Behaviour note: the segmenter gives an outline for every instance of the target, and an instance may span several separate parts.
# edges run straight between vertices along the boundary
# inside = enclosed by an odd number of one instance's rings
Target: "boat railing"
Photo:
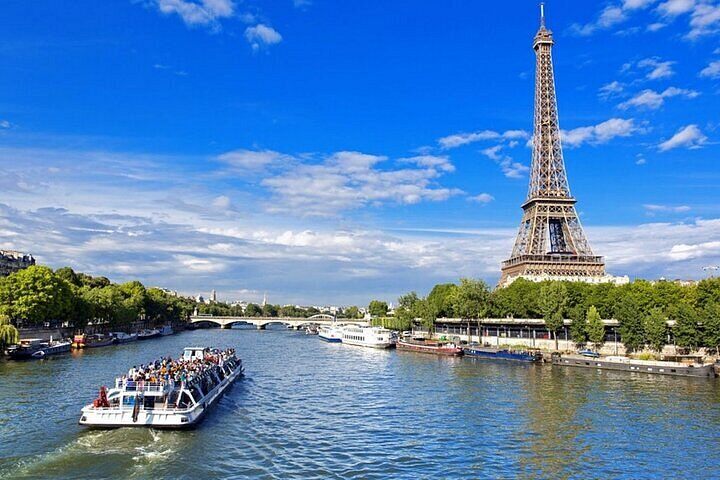
[[[170,388],[169,384],[162,382],[158,382],[136,381],[124,379],[116,379],[115,387],[126,391],[145,392],[162,392]]]

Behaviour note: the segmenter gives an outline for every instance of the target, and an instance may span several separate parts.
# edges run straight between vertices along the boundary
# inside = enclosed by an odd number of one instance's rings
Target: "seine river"
[[[93,350],[32,362],[0,361],[0,478],[303,478],[547,478],[720,478],[720,382],[696,379],[668,378],[458,358],[442,358],[406,352],[381,351],[321,342],[318,338],[279,328],[274,330],[199,330],[155,340]],[[233,346],[244,361],[247,376],[236,383],[196,430],[184,432],[129,429],[90,431],[77,426],[80,408],[96,396],[98,387],[132,365],[164,355],[177,355],[185,345]]]

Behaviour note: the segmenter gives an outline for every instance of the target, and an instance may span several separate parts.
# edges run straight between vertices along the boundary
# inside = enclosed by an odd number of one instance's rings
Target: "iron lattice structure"
[[[541,25],[534,39],[533,48],[536,54],[536,63],[533,150],[528,196],[522,207],[524,212],[511,257],[502,264],[501,286],[518,277],[554,277],[591,280],[606,276],[603,257],[594,255],[585,236],[575,208],[576,201],[571,195],[566,174],[561,143],[552,59],[553,33],[545,27],[544,17],[541,6]]]

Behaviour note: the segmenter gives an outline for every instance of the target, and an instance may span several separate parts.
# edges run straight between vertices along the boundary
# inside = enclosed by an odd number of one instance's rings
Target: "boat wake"
[[[172,461],[180,450],[182,445],[182,432],[159,432],[148,429],[118,429],[109,431],[87,431],[80,434],[75,440],[48,453],[22,459],[0,472],[0,480],[30,478],[99,478],[108,477],[129,478],[138,478],[145,477],[150,470]]]

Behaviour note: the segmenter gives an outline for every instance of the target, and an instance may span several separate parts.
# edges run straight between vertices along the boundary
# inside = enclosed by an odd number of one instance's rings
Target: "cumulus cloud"
[[[582,25],[578,23],[571,25],[570,29],[574,34],[582,36],[588,36],[598,31],[610,28],[625,21],[627,18],[626,11],[623,6],[613,5],[607,5],[600,13],[595,21]]]
[[[618,108],[625,110],[631,107],[653,109],[657,109],[663,106],[665,99],[673,97],[680,96],[690,99],[695,98],[701,94],[695,90],[683,89],[675,87],[670,87],[659,93],[650,89],[643,90],[628,100],[619,104]]]
[[[219,20],[230,17],[234,14],[235,3],[231,0],[151,0],[149,4],[158,9],[162,14],[169,15],[177,14],[184,21],[186,25],[193,27],[198,26],[208,27],[214,30],[218,30],[220,26]]]
[[[529,170],[529,167],[519,162],[515,162],[512,157],[501,153],[503,147],[501,144],[481,150],[481,153],[497,163],[500,167],[505,177],[516,179],[523,178]]]
[[[271,27],[263,24],[258,24],[251,27],[247,27],[245,31],[245,37],[255,51],[263,47],[280,43],[283,39],[280,33]]]
[[[708,139],[701,131],[697,125],[693,124],[681,128],[669,139],[661,143],[658,147],[661,152],[662,152],[681,147],[696,149],[702,147]]]
[[[720,60],[710,62],[708,66],[701,70],[700,76],[705,77],[716,79],[720,78]]]
[[[664,15],[669,16],[676,16],[691,11],[695,6],[695,0],[667,0],[658,5],[658,12]]]
[[[0,129],[8,129],[13,125],[7,120],[2,119],[4,120],[0,120]]]
[[[647,70],[646,79],[653,80],[665,78],[672,76],[674,73],[672,66],[675,62],[671,61],[662,61],[656,57],[643,59],[637,62],[637,67]]]
[[[624,91],[624,85],[618,81],[613,81],[600,87],[598,95],[603,99],[607,99],[617,95]]]
[[[413,204],[423,201],[441,201],[462,193],[460,189],[439,187],[437,180],[446,172],[452,171],[454,167],[443,157],[424,156],[402,159],[399,163],[415,163],[414,167],[402,168],[380,168],[381,164],[387,163],[388,157],[349,151],[341,151],[322,158],[319,163],[302,163],[290,170],[266,177],[261,184],[271,192],[273,198],[267,208],[271,211],[291,211],[304,216],[332,216],[342,211],[368,206],[378,206],[386,203]]]
[[[268,166],[283,163],[288,164],[293,161],[292,156],[283,154],[272,150],[251,150],[239,149],[221,154],[217,158],[219,161],[227,165],[233,170],[242,172],[247,171],[253,172],[264,171]]]
[[[482,130],[483,131],[457,133],[437,139],[442,149],[450,149],[481,141],[503,139],[507,140],[520,139],[525,139],[530,136],[525,130],[508,130],[502,133],[491,130]]]
[[[570,130],[565,130],[561,131],[562,140],[564,145],[571,147],[578,147],[586,143],[593,144],[599,144],[606,143],[611,140],[618,137],[628,137],[636,133],[642,133],[644,129],[635,124],[634,119],[612,118],[593,126],[580,127]]]

